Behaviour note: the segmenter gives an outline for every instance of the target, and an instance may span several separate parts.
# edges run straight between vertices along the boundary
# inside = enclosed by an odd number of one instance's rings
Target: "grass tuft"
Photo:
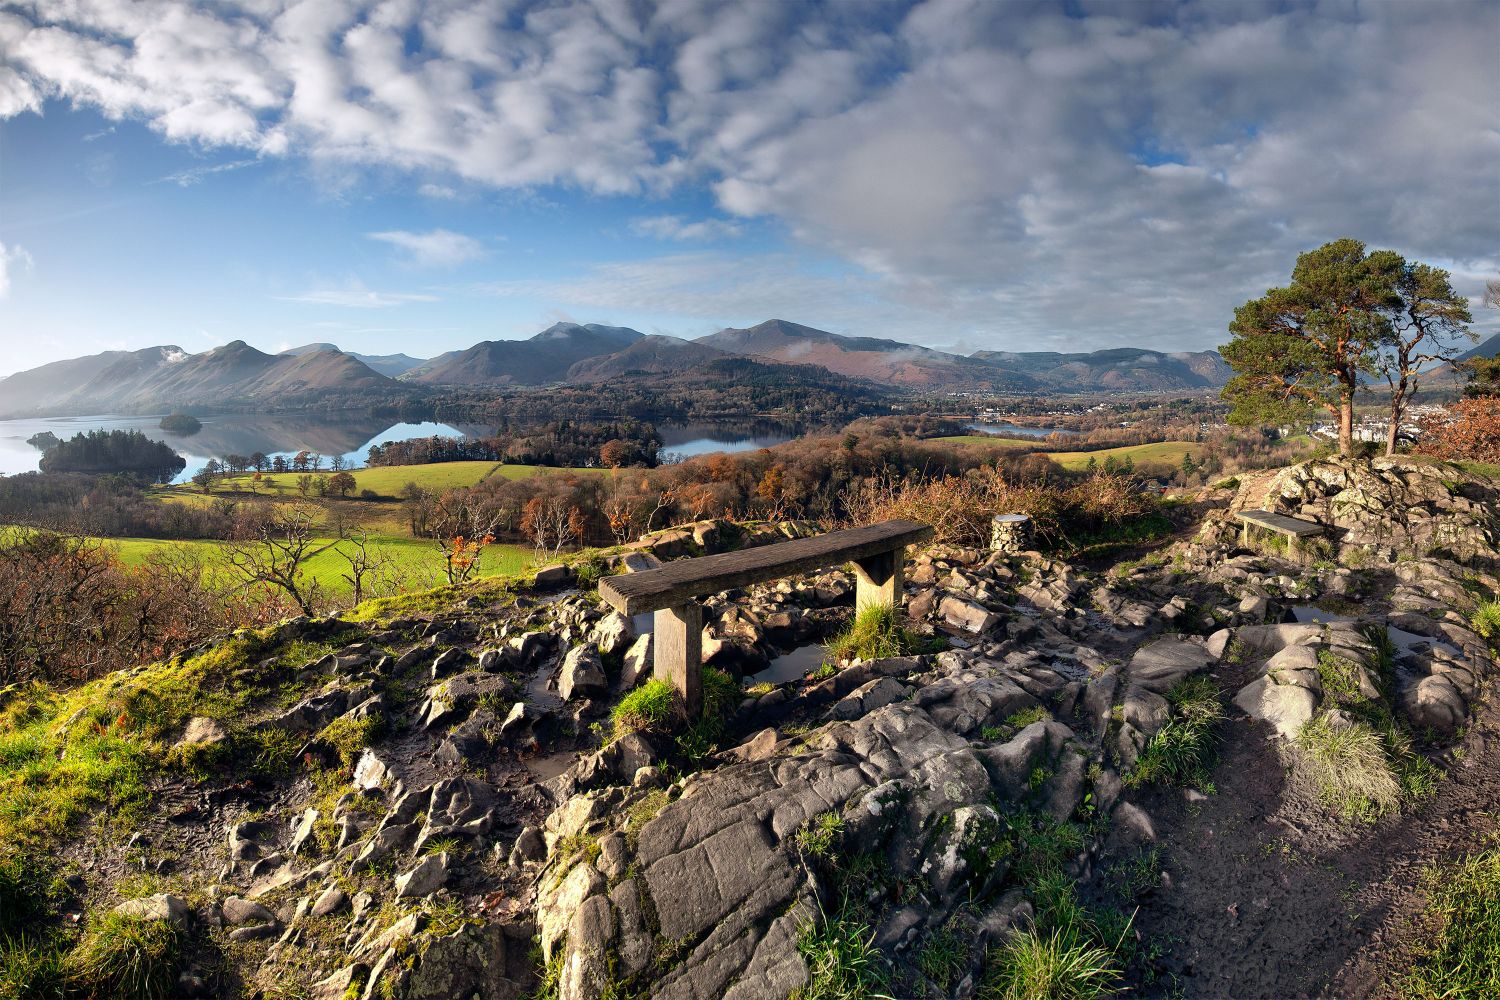
[[[653,678],[629,693],[616,705],[612,712],[614,738],[618,739],[628,733],[659,729],[671,719],[678,704],[673,686],[667,681]]]
[[[702,672],[702,713],[678,738],[678,749],[691,760],[699,760],[715,751],[725,735],[727,718],[738,708],[741,697],[739,686],[729,674],[718,669],[704,668]]]
[[[978,1000],[1092,1000],[1110,995],[1121,979],[1110,951],[1060,931],[1044,934],[1029,928],[988,953],[986,973],[977,992]]]
[[[169,921],[144,919],[110,912],[99,920],[63,962],[63,971],[70,987],[93,1000],[161,1000],[174,994],[181,962],[184,936],[182,929]]]
[[[1371,821],[1399,807],[1403,788],[1387,756],[1384,742],[1375,730],[1365,722],[1357,721],[1344,725],[1335,725],[1325,716],[1319,716],[1305,725],[1297,737],[1298,766],[1311,781],[1321,797],[1346,817]]]
[[[1480,604],[1471,617],[1471,624],[1475,632],[1482,638],[1494,645],[1500,638],[1500,601],[1488,601]]]
[[[901,656],[924,650],[927,644],[925,639],[917,633],[904,627],[895,608],[888,604],[874,604],[858,610],[850,624],[827,644],[828,654],[833,660],[858,659],[874,659]]]
[[[832,914],[821,911],[816,919],[808,923],[799,936],[797,946],[809,970],[809,981],[792,994],[792,1000],[890,1000],[882,991],[889,987],[890,975],[885,959],[873,942],[873,928],[847,902]]]
[[[1134,767],[1124,780],[1128,787],[1138,787],[1155,782],[1171,784],[1203,786],[1209,784],[1214,754],[1218,740],[1218,728],[1224,714],[1219,691],[1211,678],[1204,674],[1184,679],[1168,691],[1166,697],[1171,707],[1171,716],[1159,731],[1153,735],[1141,752]]]
[[[795,844],[804,853],[825,861],[831,859],[841,839],[844,828],[844,820],[837,812],[829,811],[818,815],[795,835]]]

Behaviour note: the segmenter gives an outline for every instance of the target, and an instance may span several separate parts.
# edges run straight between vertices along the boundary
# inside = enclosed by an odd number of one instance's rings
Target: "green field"
[[[573,473],[600,473],[598,469],[555,468],[530,465],[515,465],[486,461],[460,461],[419,465],[372,467],[350,471],[357,485],[350,497],[358,497],[366,491],[383,500],[398,500],[405,485],[414,482],[426,489],[436,492],[475,485],[494,475],[509,479],[521,479],[536,475]],[[215,479],[212,494],[258,493],[267,496],[296,497],[300,495],[297,481],[303,473],[265,473],[257,484],[252,473]],[[184,484],[160,488],[164,498],[203,497],[203,492],[196,485]],[[310,474],[315,477],[333,475],[327,469]]]
[[[371,546],[390,558],[393,570],[408,590],[428,589],[446,583],[442,556],[433,540],[381,537],[371,539]],[[209,560],[211,574],[227,583],[234,579],[223,560],[223,543],[214,541],[194,541],[127,538],[103,540],[126,565],[138,565],[153,553],[166,549],[178,549],[199,553]],[[332,538],[319,541],[323,548],[305,563],[306,572],[330,592],[339,596],[347,595],[351,588],[341,575],[348,568],[338,549],[350,547],[348,542],[336,543]],[[521,545],[495,544],[486,548],[481,559],[479,576],[489,576],[519,573],[532,562],[532,549]]]
[[[1186,454],[1198,455],[1199,445],[1181,440],[1124,446],[1090,451],[1054,451],[1041,453],[1071,472],[1086,469],[1091,457],[1101,466],[1110,455],[1119,463],[1128,458],[1137,466],[1147,462],[1179,466]],[[980,435],[965,435],[937,438],[942,441],[964,444],[985,444],[1000,448],[1010,449],[1036,446],[1036,441]]]
[[[1113,456],[1117,463],[1129,458],[1137,467],[1147,462],[1179,466],[1186,455],[1198,453],[1198,445],[1192,442],[1170,441],[1112,448],[1086,452],[1047,452],[1048,457],[1070,471],[1078,471],[1086,468],[1090,458],[1096,459],[1097,464],[1102,465],[1107,457]]]

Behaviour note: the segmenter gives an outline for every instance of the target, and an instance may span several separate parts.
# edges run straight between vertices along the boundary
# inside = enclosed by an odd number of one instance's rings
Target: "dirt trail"
[[[1409,812],[1369,825],[1334,822],[1325,808],[1288,778],[1267,726],[1234,716],[1226,724],[1226,742],[1214,776],[1218,793],[1193,802],[1179,790],[1164,791],[1146,806],[1157,823],[1167,884],[1143,901],[1134,926],[1145,936],[1158,935],[1170,949],[1158,967],[1161,979],[1141,994],[1213,998],[1386,997],[1393,974],[1408,965],[1410,919],[1421,910],[1420,873],[1425,866],[1469,853],[1496,827],[1500,801],[1500,717],[1492,683],[1459,752],[1446,754],[1438,763],[1448,772],[1434,796]]]

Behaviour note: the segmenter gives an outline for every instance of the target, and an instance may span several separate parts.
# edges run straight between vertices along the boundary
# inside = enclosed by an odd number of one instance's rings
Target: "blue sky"
[[[690,336],[777,316],[836,331],[969,349],[1080,350],[1132,344],[1184,351],[1218,345],[1235,304],[1286,278],[1297,252],[1346,234],[1447,267],[1469,296],[1500,268],[1500,6],[1490,2],[1350,3],[759,3],[493,3],[486,0],[222,0],[80,0],[0,3],[0,374],[93,351],[173,343],[193,352],[240,338],[268,351],[320,340],[361,352],[430,355],[485,339],[527,337],[560,318]],[[1500,328],[1493,311],[1477,314],[1485,334]]]

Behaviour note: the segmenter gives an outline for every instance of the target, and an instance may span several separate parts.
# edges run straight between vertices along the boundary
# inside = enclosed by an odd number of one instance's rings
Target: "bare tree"
[[[260,523],[251,538],[231,542],[226,548],[226,557],[230,567],[243,579],[245,587],[263,583],[282,590],[308,615],[314,615],[322,592],[318,581],[305,573],[305,563],[321,549],[314,537],[314,528],[319,511],[311,504],[288,504],[273,506],[270,516]]]
[[[1391,332],[1381,348],[1379,369],[1392,389],[1386,455],[1395,456],[1400,437],[1400,427],[1423,371],[1434,363],[1455,361],[1465,346],[1478,338],[1466,325],[1473,321],[1466,300],[1451,289],[1448,272],[1425,264],[1407,262],[1397,257],[1399,263],[1393,283],[1393,294],[1388,314]]]
[[[540,560],[555,558],[567,546],[577,539],[578,513],[562,496],[539,496],[528,501],[524,508],[521,529],[532,541]]]
[[[361,529],[344,533],[341,539],[342,544],[335,550],[348,567],[340,575],[350,586],[352,594],[351,607],[359,605],[364,599],[370,587],[394,561],[384,549],[371,545],[367,530]]]

